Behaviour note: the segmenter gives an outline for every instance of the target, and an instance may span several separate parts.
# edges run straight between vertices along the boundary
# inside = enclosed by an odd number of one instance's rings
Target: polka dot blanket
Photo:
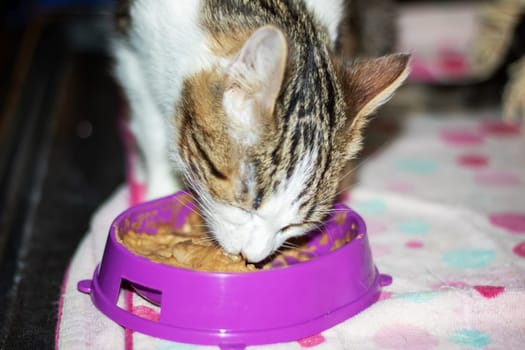
[[[286,350],[309,348],[321,350],[378,349],[434,350],[443,349],[524,349],[525,338],[525,138],[517,126],[503,124],[495,118],[473,118],[469,116],[420,115],[409,119],[401,135],[390,145],[367,161],[359,170],[359,184],[349,193],[348,202],[366,221],[374,260],[380,271],[392,275],[395,282],[383,290],[379,301],[356,316],[320,334],[288,343],[249,347],[253,349]],[[214,347],[176,343],[150,337],[120,327],[104,316],[93,306],[88,296],[77,291],[77,282],[90,277],[102,254],[110,221],[129,203],[128,190],[123,186],[94,215],[91,228],[76,252],[64,282],[59,311],[56,339],[57,349],[107,349],[202,350]],[[154,320],[159,317],[157,309],[130,292],[124,292],[120,299],[121,306],[140,316]]]

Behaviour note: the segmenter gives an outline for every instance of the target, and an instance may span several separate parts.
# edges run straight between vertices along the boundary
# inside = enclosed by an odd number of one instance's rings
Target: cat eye
[[[261,191],[259,191],[254,199],[252,204],[253,208],[257,210],[260,206],[262,201],[263,196],[263,192]]]
[[[284,232],[293,228],[298,228],[302,227],[306,225],[305,223],[298,223],[294,224],[290,224],[280,229],[280,232]]]
[[[284,233],[286,231],[295,228],[309,228],[317,226],[315,222],[306,221],[302,223],[300,223],[290,224],[280,229],[280,232]]]

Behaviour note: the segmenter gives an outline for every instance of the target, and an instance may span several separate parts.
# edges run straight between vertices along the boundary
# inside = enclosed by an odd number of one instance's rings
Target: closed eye
[[[315,224],[314,222],[305,222],[301,223],[298,223],[290,224],[282,228],[281,228],[280,232],[284,232],[283,233],[291,229],[296,228],[303,228],[307,229],[312,227],[316,225]]]
[[[289,225],[288,225],[280,229],[280,232],[284,233],[285,232],[288,230],[292,229],[290,228],[298,227],[299,224],[291,224]]]

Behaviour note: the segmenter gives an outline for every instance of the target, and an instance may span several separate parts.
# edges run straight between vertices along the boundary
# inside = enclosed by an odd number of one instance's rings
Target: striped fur
[[[407,55],[394,55],[345,67],[332,53],[333,39],[320,18],[313,12],[315,1],[304,2],[297,0],[280,1],[276,0],[201,0],[198,25],[207,41],[203,44],[209,49],[208,64],[183,79],[179,101],[168,121],[172,125],[168,138],[173,149],[172,157],[201,202],[202,210],[217,241],[230,253],[243,253],[251,261],[260,261],[277,249],[288,237],[300,235],[321,222],[329,212],[343,169],[360,148],[362,127],[366,124],[366,117],[389,98],[406,76]]]

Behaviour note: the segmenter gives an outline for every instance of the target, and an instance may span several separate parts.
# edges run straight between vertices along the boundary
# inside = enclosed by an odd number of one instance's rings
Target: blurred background
[[[119,138],[118,125],[123,103],[119,91],[111,75],[111,64],[107,48],[108,36],[112,29],[112,0],[6,0],[0,4],[0,334],[0,349],[49,349],[53,347],[61,283],[75,249],[88,228],[90,218],[94,211],[125,179],[123,148]],[[425,1],[357,0],[350,3],[348,16],[341,28],[341,37],[336,47],[339,53],[347,58],[376,56],[395,51],[412,52],[412,74],[408,82],[374,120],[369,128],[363,158],[374,152],[396,134],[399,123],[408,115],[418,111],[441,111],[444,118],[449,111],[473,111],[472,115],[492,113],[498,117],[516,121],[523,109],[525,87],[524,40],[523,1]]]

